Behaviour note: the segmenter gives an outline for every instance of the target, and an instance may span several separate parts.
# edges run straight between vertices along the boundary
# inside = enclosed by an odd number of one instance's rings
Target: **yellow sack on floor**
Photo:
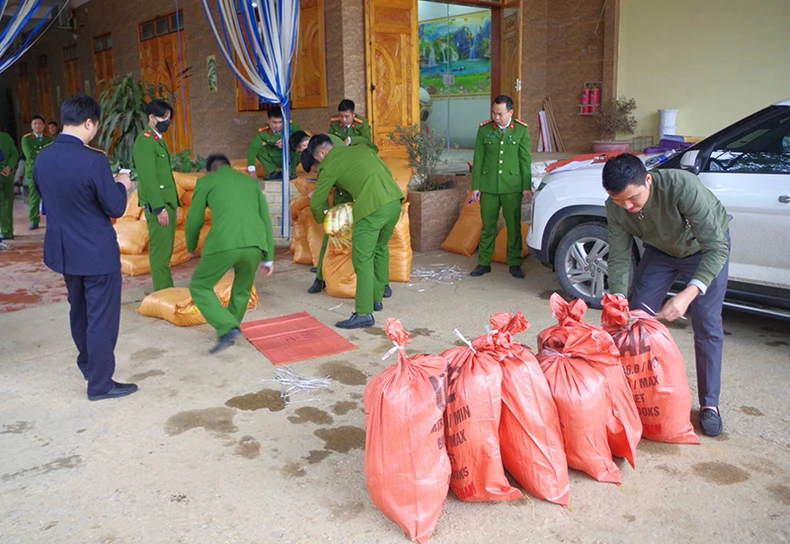
[[[388,245],[389,249],[389,278],[391,282],[409,282],[412,259],[412,252],[410,236],[409,209],[409,202],[403,202],[400,217],[391,237]]]
[[[143,208],[138,205],[138,192],[135,190],[127,196],[127,206],[123,215],[117,221],[129,221],[143,219]]]
[[[312,264],[312,254],[310,250],[308,239],[308,228],[301,214],[293,224],[294,258],[293,256],[292,262],[299,264]],[[313,221],[312,215],[309,220]]]
[[[296,221],[301,211],[309,206],[310,199],[307,196],[301,195],[291,200],[290,206],[291,220]]]
[[[305,208],[300,213],[300,220],[304,223],[306,230],[306,236],[311,256],[313,266],[317,266],[324,235],[325,233],[323,225],[315,222],[313,215],[309,208]]]
[[[222,277],[215,286],[214,290],[223,305],[227,306],[230,299],[234,274],[230,272]],[[258,295],[254,284],[251,289],[250,298],[248,302],[247,308],[250,309],[254,308],[257,304],[258,300]]]
[[[148,252],[137,255],[120,254],[121,266],[121,271],[123,275],[136,276],[150,273],[150,265]]]
[[[479,244],[480,237],[482,226],[482,221],[480,213],[480,205],[479,201],[470,203],[471,198],[471,192],[467,191],[466,202],[457,221],[448,236],[440,247],[446,251],[460,254],[469,257],[475,251]]]
[[[192,191],[195,189],[197,179],[202,176],[206,175],[206,172],[194,172],[186,173],[173,171],[173,175],[176,185],[183,190]]]
[[[311,182],[306,180],[309,178],[315,179],[315,174],[311,174],[299,173],[295,179],[291,180],[291,182],[296,188],[301,195],[306,196],[313,192],[317,183],[314,181]]]
[[[507,229],[503,228],[496,237],[494,254],[492,258],[493,261],[499,263],[507,264]],[[527,257],[528,251],[526,244],[526,238],[529,226],[525,222],[521,222],[521,231],[522,247],[521,258]]]
[[[171,257],[170,262],[170,266],[176,266],[184,263],[188,261],[193,257],[188,253],[185,248],[180,251],[174,251]]]
[[[144,252],[148,246],[149,236],[146,221],[132,220],[126,221],[117,221],[113,226],[116,233],[119,249],[121,254],[132,255],[138,255]]]
[[[187,206],[191,205],[193,197],[194,191],[190,190],[191,191],[184,191],[183,194],[179,194],[179,199],[182,205],[183,206]]]
[[[352,250],[351,246],[346,247],[328,244],[323,262],[322,271],[326,287],[327,293],[334,297],[345,298],[355,298],[356,282],[356,276],[352,261]]]

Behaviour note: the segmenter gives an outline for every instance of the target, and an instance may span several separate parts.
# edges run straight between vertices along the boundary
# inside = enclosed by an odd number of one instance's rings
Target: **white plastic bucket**
[[[675,109],[659,109],[659,126],[675,126],[677,114],[679,110]]]
[[[667,135],[676,135],[676,125],[659,125],[659,140],[663,139]]]

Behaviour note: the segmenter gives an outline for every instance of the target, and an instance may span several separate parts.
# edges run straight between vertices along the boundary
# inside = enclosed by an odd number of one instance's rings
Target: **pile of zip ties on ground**
[[[299,400],[292,400],[291,396],[295,393],[306,393],[313,394],[314,391],[328,388],[331,384],[332,380],[328,377],[322,378],[312,378],[299,375],[287,368],[279,368],[273,373],[273,378],[263,380],[274,382],[281,385],[281,396],[287,404],[316,401],[320,403],[320,398],[311,398]]]
[[[455,265],[450,266],[442,264],[428,265],[419,267],[411,271],[411,278],[435,283],[445,285],[451,285],[465,277],[468,272]]]

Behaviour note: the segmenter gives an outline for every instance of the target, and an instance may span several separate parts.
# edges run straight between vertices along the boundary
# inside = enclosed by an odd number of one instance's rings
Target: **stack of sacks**
[[[206,323],[205,319],[195,305],[193,301],[188,288],[179,288],[175,287],[160,290],[147,295],[136,311],[144,316],[161,318],[178,326],[192,326]],[[223,276],[215,286],[214,290],[223,305],[227,307],[231,294],[232,284],[234,276],[231,272]],[[247,308],[256,307],[258,298],[257,291],[253,284]]]
[[[142,208],[138,206],[138,191],[134,191],[127,196],[127,207],[123,216],[117,219],[114,224],[121,256],[121,270],[123,274],[134,276],[150,273],[150,264],[147,250],[149,239],[146,219]],[[173,253],[170,263],[171,267],[189,261],[190,256],[187,252],[184,225],[197,178],[206,173],[187,173],[173,172],[179,199],[182,205],[179,209],[179,216],[176,225]],[[210,212],[207,207],[205,217],[205,223],[200,232],[196,253],[200,252],[211,223]]]
[[[612,460],[612,455],[625,458],[635,467],[635,451],[642,432],[642,425],[620,359],[620,354],[611,336],[600,328],[581,321],[587,306],[582,299],[578,299],[569,304],[556,293],[551,297],[550,307],[559,324],[542,331],[538,336],[538,360],[545,375],[556,404],[562,429],[568,465],[572,468],[583,471],[598,481],[621,484],[620,470]]]

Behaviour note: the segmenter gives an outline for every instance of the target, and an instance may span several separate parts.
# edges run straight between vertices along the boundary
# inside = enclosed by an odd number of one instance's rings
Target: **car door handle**
[[[778,201],[781,203],[787,204],[790,203],[790,195],[782,195],[778,197]]]

